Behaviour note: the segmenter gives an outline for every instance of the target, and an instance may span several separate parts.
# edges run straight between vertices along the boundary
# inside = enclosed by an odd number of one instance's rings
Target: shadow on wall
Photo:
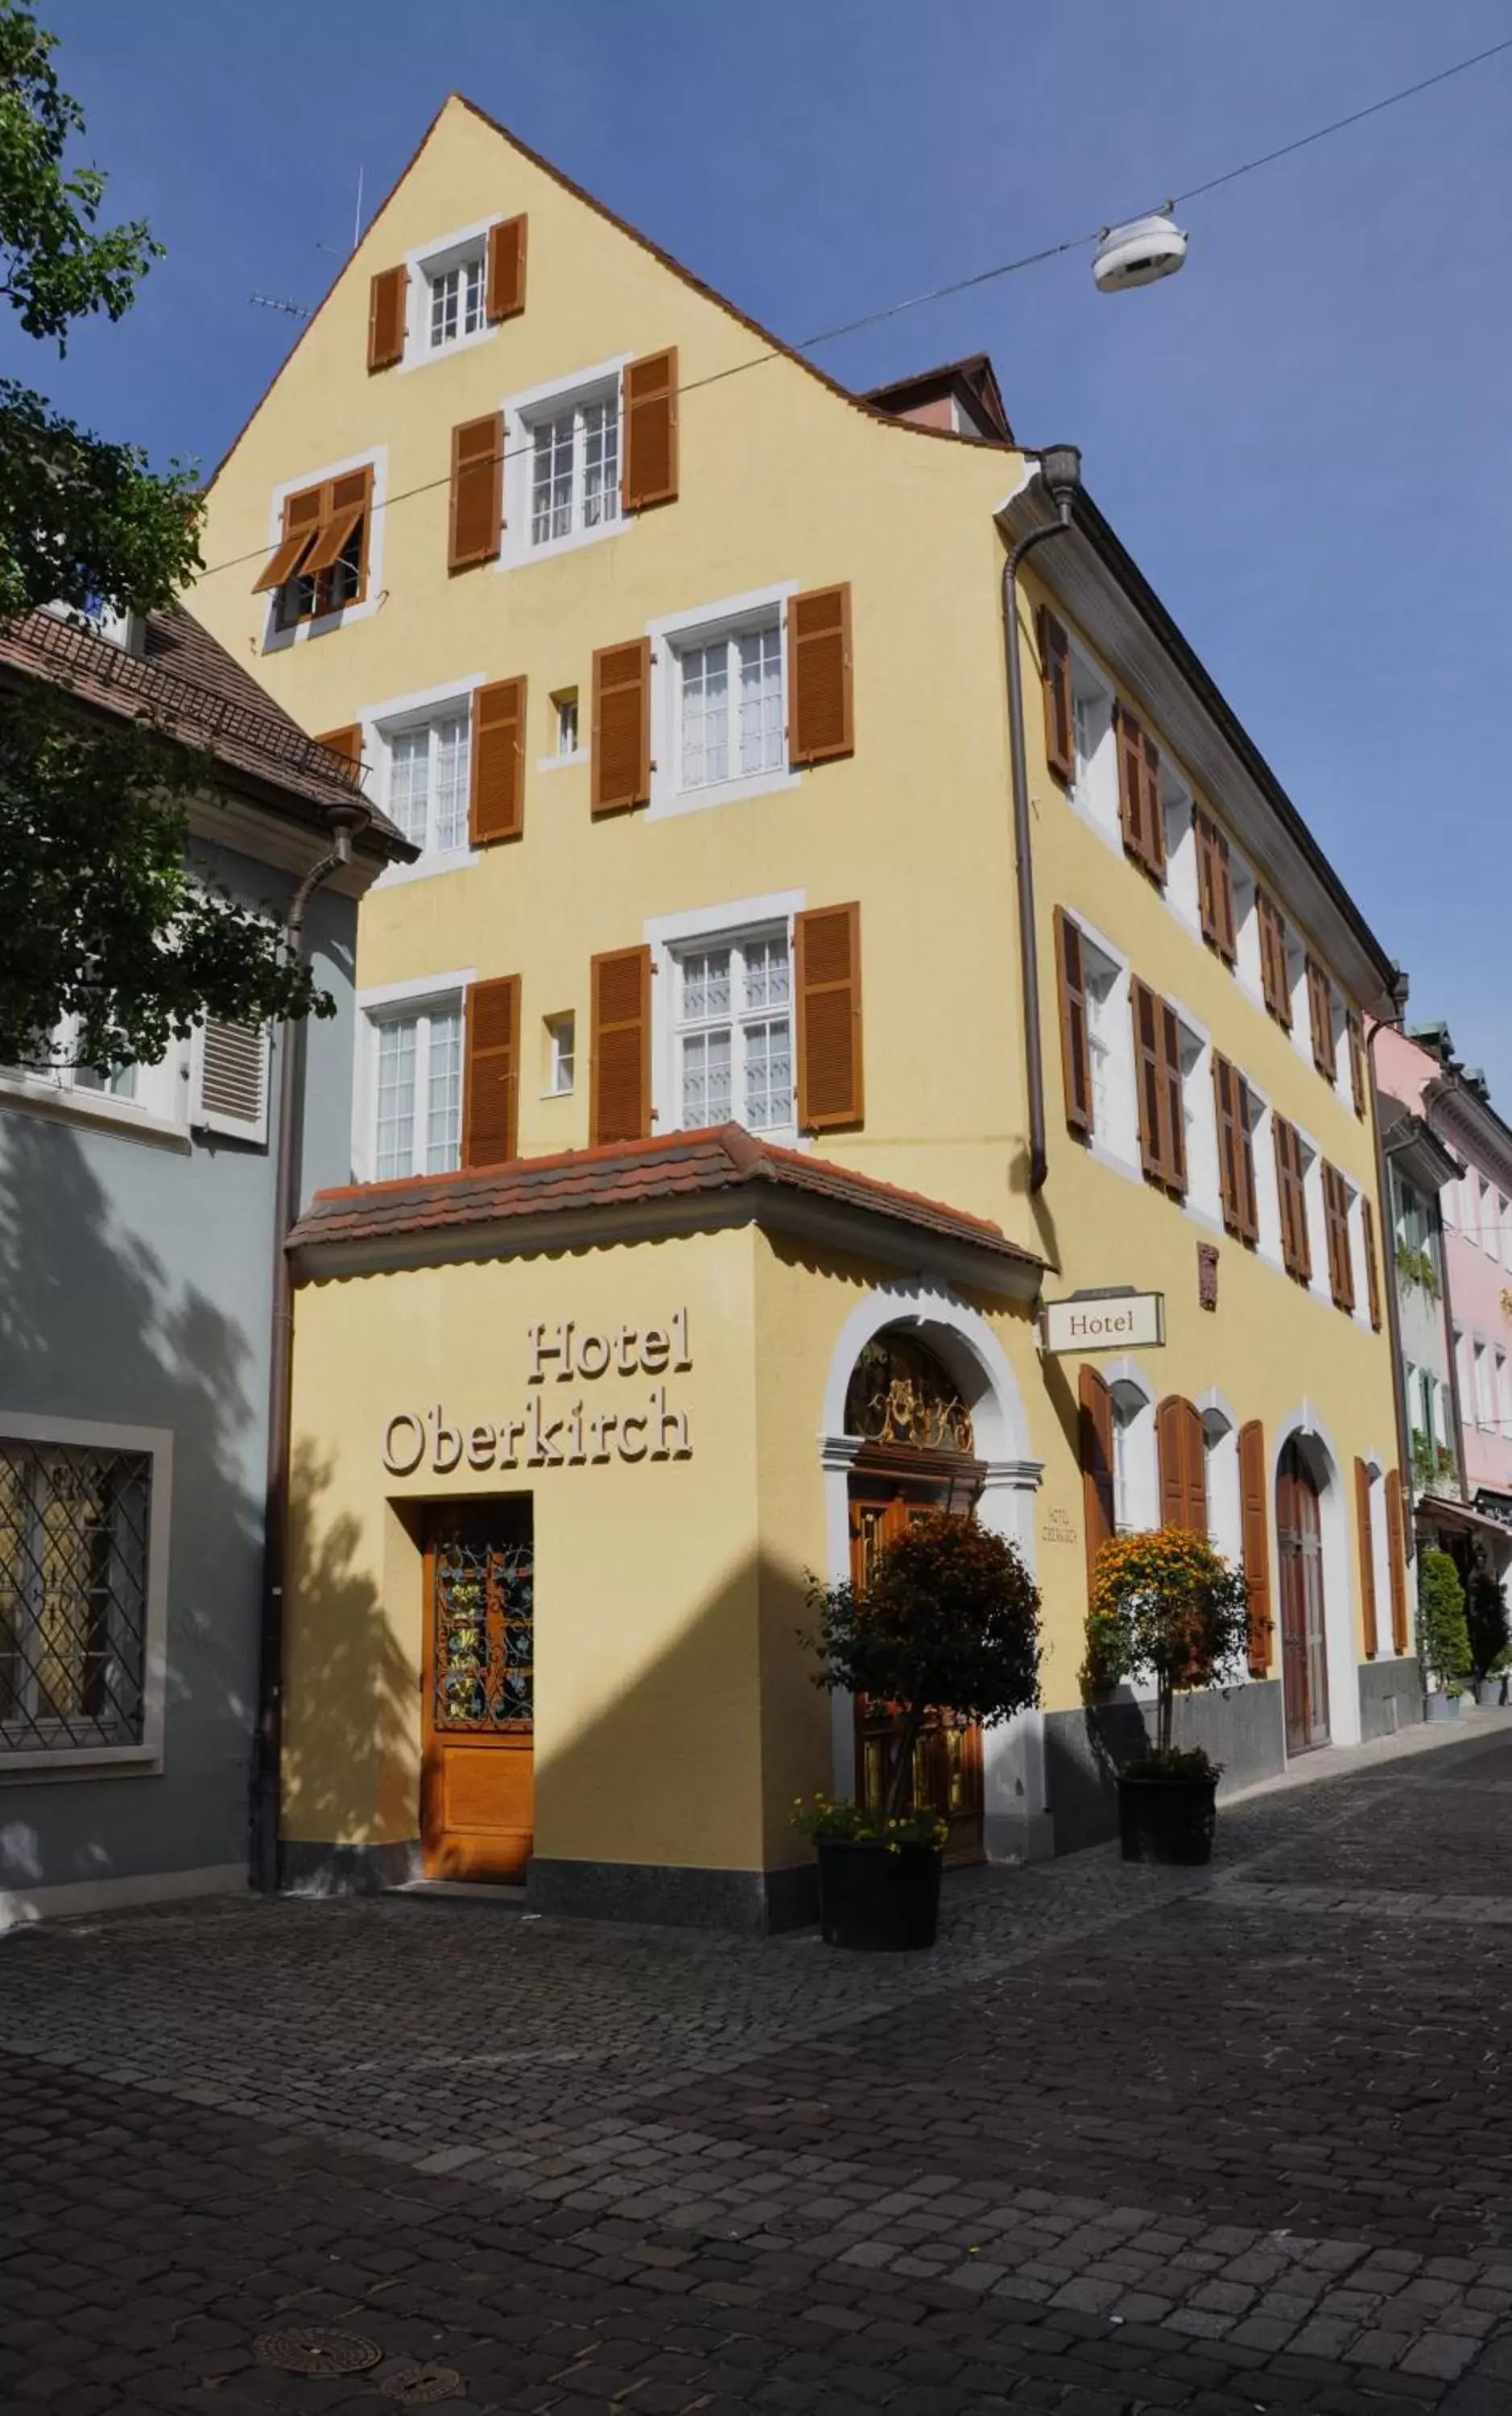
[[[289,1577],[290,1601],[314,1607],[316,1616],[303,1620],[286,1653],[286,1730],[283,1759],[284,1803],[295,1807],[302,1835],[330,1841],[363,1839],[376,1827],[384,1838],[404,1839],[414,1833],[419,1674],[395,1635],[375,1579],[358,1561],[364,1539],[356,1518],[345,1513],[323,1524],[320,1502],[330,1485],[331,1464],[307,1441],[295,1447],[291,1469]],[[337,1853],[318,1864],[313,1882],[317,1887],[364,1881],[357,1856]],[[284,1859],[294,1884],[307,1875],[313,1858],[300,1848]]]
[[[79,1776],[78,1784],[29,1786],[23,1774],[6,1785],[0,1824],[0,1887],[19,1888],[233,1864],[245,1858],[251,1729],[255,1704],[255,1612],[260,1544],[262,1412],[255,1363],[245,1329],[127,1226],[100,1183],[78,1133],[60,1123],[15,1112],[0,1119],[0,1412],[172,1429],[173,1462],[168,1608],[165,1770],[160,1776]],[[122,1157],[124,1176],[141,1185],[138,1222],[149,1231],[185,1163],[140,1146]]]
[[[1048,1798],[1054,1808],[1055,1852],[1074,1851],[1110,1840],[1118,1831],[1117,1774],[1130,1761],[1151,1750],[1155,1743],[1155,1703],[1122,1684],[1111,1698],[1085,1697],[1082,1710],[1050,1714],[1044,1723],[1045,1779]],[[1174,1708],[1174,1744],[1179,1748],[1202,1747],[1221,1766],[1220,1800],[1244,1787],[1279,1774],[1285,1768],[1281,1684],[1267,1679],[1176,1696]]]

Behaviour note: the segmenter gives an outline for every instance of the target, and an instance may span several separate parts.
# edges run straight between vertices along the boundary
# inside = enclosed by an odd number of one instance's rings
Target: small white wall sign
[[[1096,1298],[1072,1299],[1044,1304],[1041,1321],[1041,1350],[1048,1355],[1164,1346],[1164,1294],[1132,1292]]]

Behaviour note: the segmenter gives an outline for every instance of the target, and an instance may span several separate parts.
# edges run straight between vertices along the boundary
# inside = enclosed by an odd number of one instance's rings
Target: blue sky
[[[1506,0],[260,0],[254,8],[197,0],[41,0],[119,214],[146,213],[169,252],[121,327],[86,330],[63,361],[4,330],[0,362],[104,431],[211,466],[279,363],[298,323],[248,306],[253,290],[317,301],[349,240],[360,167],[370,209],[397,174],[447,89],[462,90],[762,322],[789,340],[1137,210],[1512,33]],[[815,357],[843,381],[867,385],[977,348],[993,355],[1015,428],[1026,442],[1079,441],[1088,485],[1287,785],[1387,948],[1410,969],[1414,1017],[1443,1017],[1512,1112],[1507,779],[1495,737],[1512,656],[1505,565],[1512,553],[1512,319],[1506,306],[1512,194],[1512,53],[1189,207],[1192,254],[1181,277],[1143,294],[1100,298],[1079,253],[822,349]]]

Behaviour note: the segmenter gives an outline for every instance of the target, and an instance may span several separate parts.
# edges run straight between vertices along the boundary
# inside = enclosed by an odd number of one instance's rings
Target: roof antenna
[[[255,291],[248,298],[252,305],[307,319],[311,315],[308,309],[291,299],[270,295]]]
[[[363,219],[364,168],[359,164],[352,243],[352,249],[354,253],[362,239]]]

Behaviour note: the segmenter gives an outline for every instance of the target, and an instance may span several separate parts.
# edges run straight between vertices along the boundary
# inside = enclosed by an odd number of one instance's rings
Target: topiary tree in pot
[[[830,1943],[877,1948],[924,1947],[935,1941],[945,1824],[936,1808],[915,1802],[916,1745],[931,1718],[963,1728],[998,1722],[1038,1702],[1040,1593],[1013,1545],[969,1516],[930,1510],[879,1551],[866,1586],[811,1584],[808,1600],[816,1624],[802,1639],[819,1657],[815,1684],[892,1707],[893,1725],[885,1801],[875,1808],[817,1797],[795,1804],[793,1820],[815,1839],[818,1850],[823,1934]]]
[[[1144,1676],[1156,1681],[1157,1735],[1151,1751],[1125,1764],[1118,1775],[1121,1840],[1125,1859],[1191,1863],[1210,1858],[1219,1765],[1202,1749],[1176,1749],[1173,1738],[1175,1695],[1220,1684],[1240,1664],[1248,1640],[1250,1608],[1245,1576],[1218,1553],[1204,1535],[1172,1526],[1111,1538],[1098,1554],[1087,1628],[1087,1680],[1096,1691]]]
[[[1428,1697],[1430,1719],[1458,1717],[1460,1699],[1472,1669],[1472,1652],[1465,1616],[1466,1592],[1451,1554],[1430,1548],[1420,1553],[1418,1591],[1419,1658],[1422,1666],[1437,1683],[1437,1692]]]

